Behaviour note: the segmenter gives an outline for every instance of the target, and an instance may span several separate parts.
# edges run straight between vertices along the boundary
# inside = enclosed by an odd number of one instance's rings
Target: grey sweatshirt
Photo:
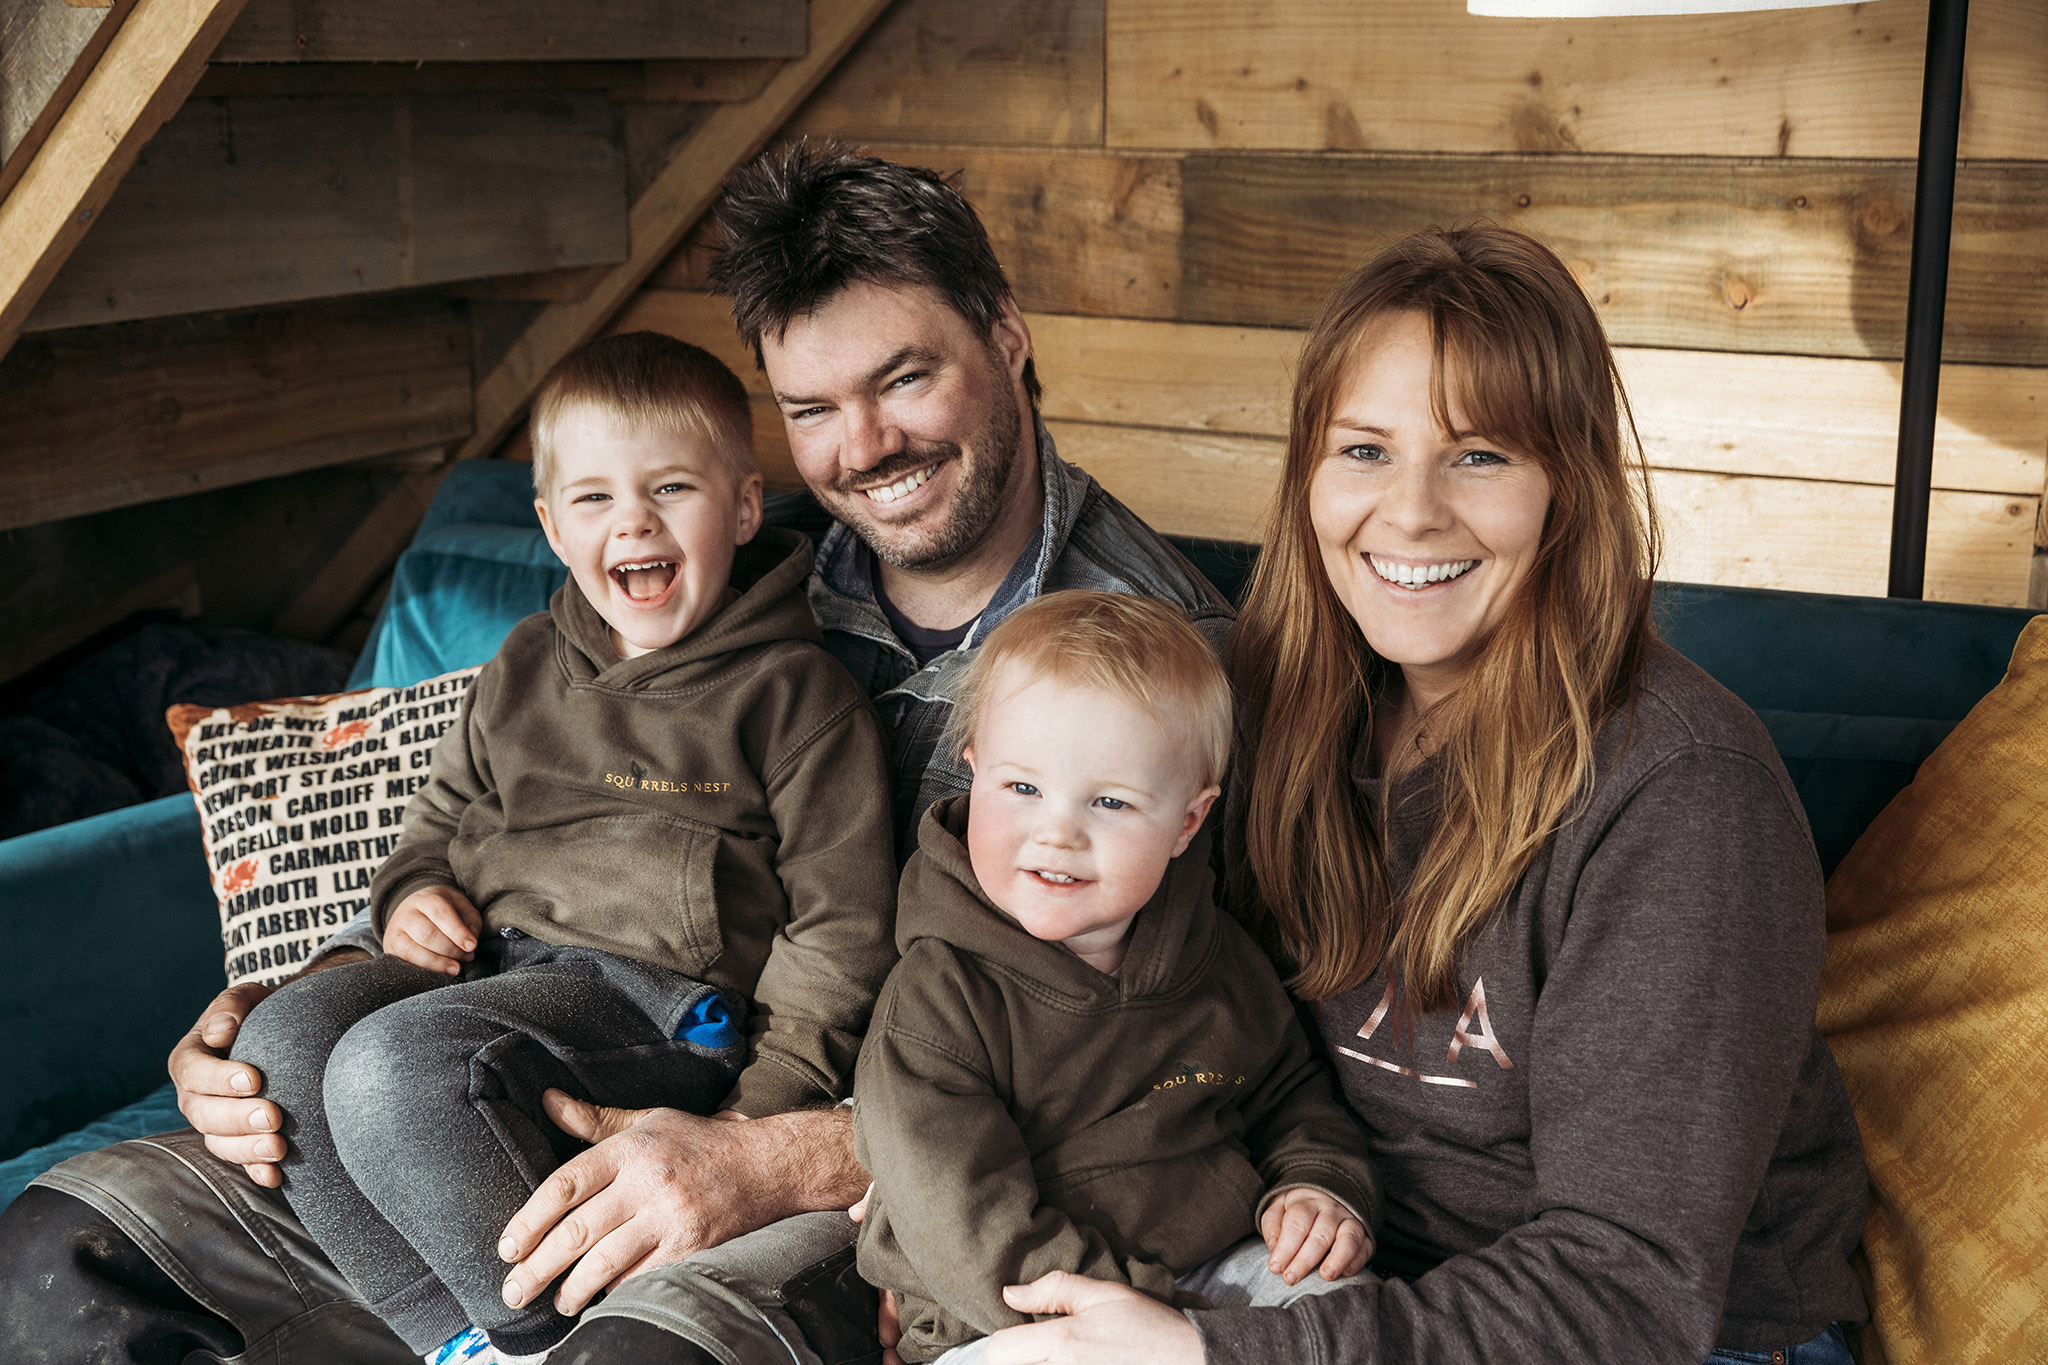
[[[1847,1259],[1861,1232],[1867,1186],[1859,1136],[1840,1078],[1813,1020],[1824,939],[1821,875],[1800,804],[1764,728],[1748,708],[1672,649],[1653,645],[1636,700],[1601,729],[1591,805],[1555,835],[1502,909],[1467,949],[1458,977],[1460,1006],[1410,1019],[1389,998],[1385,969],[1317,1011],[1347,1099],[1366,1124],[1387,1207],[1373,1270],[1390,1277],[1354,1293],[1313,1298],[1288,1309],[1196,1313],[1210,1365],[1283,1360],[1326,1363],[1581,1360],[1697,1365],[1717,1345],[1760,1352],[1809,1340],[1834,1320],[1861,1320],[1865,1302]],[[1397,784],[1387,846],[1393,887],[1403,887],[1432,828],[1438,792],[1433,764]],[[1353,778],[1374,820],[1390,798],[1359,754]]]

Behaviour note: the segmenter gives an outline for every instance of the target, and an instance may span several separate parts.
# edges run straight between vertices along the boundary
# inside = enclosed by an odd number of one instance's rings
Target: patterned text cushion
[[[477,668],[467,668],[406,687],[378,688],[217,708],[180,704],[166,714],[201,815],[207,864],[219,905],[228,981],[275,983],[295,973],[323,942],[364,907],[373,873],[396,845],[405,805],[427,778],[432,748],[454,719]]]

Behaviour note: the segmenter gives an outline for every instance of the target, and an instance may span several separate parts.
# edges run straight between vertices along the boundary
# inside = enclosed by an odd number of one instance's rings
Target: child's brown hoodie
[[[402,840],[371,886],[377,931],[403,897],[430,884],[459,887],[478,908],[489,930],[517,929],[549,943],[594,948],[705,981],[753,1001],[750,1058],[726,1104],[754,1118],[843,1097],[873,999],[894,960],[891,925],[896,871],[885,759],[871,707],[849,675],[824,649],[804,592],[813,550],[800,534],[768,527],[737,553],[731,582],[739,597],[676,645],[620,660],[603,620],[570,578],[545,613],[521,621],[469,689],[462,712],[434,751],[430,780],[407,808]]]
[[[1027,1319],[1002,1303],[1001,1289],[1060,1269],[1125,1283],[1170,1301],[1179,1276],[1256,1232],[1256,1214],[1275,1192],[1302,1184],[1328,1191],[1374,1229],[1382,1204],[1360,1127],[1338,1100],[1271,965],[1245,932],[1213,907],[1206,835],[1171,863],[1159,889],[1136,918],[1120,975],[1103,975],[1060,945],[1035,939],[982,895],[964,847],[968,797],[940,801],[927,811],[898,895],[897,939],[903,958],[883,989],[858,1065],[855,1108],[856,1153],[875,1181],[857,1245],[860,1274],[899,1297],[905,1362],[930,1361],[950,1348]]]

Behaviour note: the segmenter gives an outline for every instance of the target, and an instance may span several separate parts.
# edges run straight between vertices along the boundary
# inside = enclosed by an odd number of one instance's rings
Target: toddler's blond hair
[[[1211,646],[1179,610],[1161,601],[1139,595],[1067,589],[1039,597],[1004,620],[978,647],[961,683],[947,736],[955,752],[972,744],[993,680],[1012,665],[1011,684],[1045,679],[1094,688],[1125,698],[1147,711],[1172,736],[1176,720],[1185,726],[1188,751],[1203,786],[1220,784],[1228,762],[1233,726],[1233,701],[1229,683]]]

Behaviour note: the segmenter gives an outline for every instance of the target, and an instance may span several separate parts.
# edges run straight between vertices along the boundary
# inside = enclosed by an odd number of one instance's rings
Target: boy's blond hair
[[[743,383],[719,359],[701,348],[657,332],[642,331],[599,338],[570,353],[548,373],[533,404],[530,430],[535,492],[546,498],[552,485],[555,430],[563,413],[577,407],[593,407],[635,428],[692,437],[709,443],[739,480],[757,471],[752,449],[753,424],[750,404]]]
[[[1043,595],[1008,617],[977,647],[959,688],[947,738],[956,750],[971,745],[993,681],[1006,666],[1015,665],[1029,682],[1045,679],[1095,688],[1125,698],[1149,712],[1171,736],[1176,720],[1184,725],[1189,754],[1203,786],[1220,784],[1227,766],[1233,730],[1233,697],[1225,674],[1209,643],[1176,608],[1150,597],[1087,590],[1065,590]]]

